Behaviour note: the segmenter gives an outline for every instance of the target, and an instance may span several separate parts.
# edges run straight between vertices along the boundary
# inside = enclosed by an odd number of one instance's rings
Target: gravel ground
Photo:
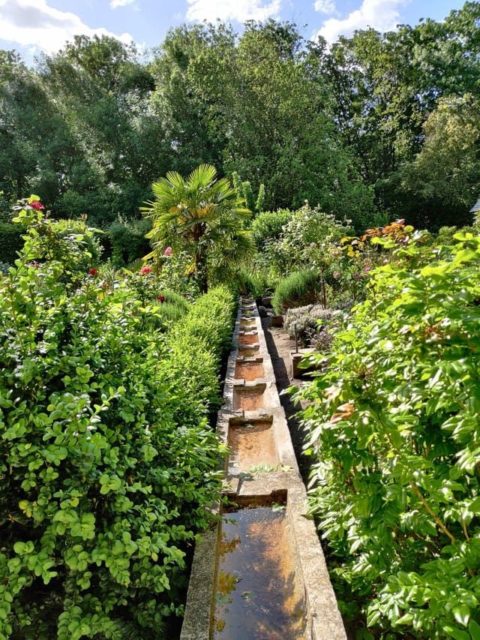
[[[301,386],[306,383],[299,379],[292,378],[292,371],[290,355],[295,349],[295,341],[290,339],[284,328],[270,327],[270,318],[262,318],[262,323],[268,348],[271,358],[281,402],[286,414],[292,440],[300,470],[305,484],[308,480],[310,459],[302,455],[304,436],[297,415],[299,408],[292,401],[291,395],[284,392],[291,386]]]

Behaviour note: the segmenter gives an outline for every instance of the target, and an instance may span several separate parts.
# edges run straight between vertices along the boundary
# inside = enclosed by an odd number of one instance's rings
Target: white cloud
[[[272,0],[266,4],[261,0],[187,0],[188,6],[187,19],[193,21],[215,21],[216,19],[225,20],[235,20],[239,22],[243,22],[247,20],[256,20],[261,21],[273,17],[278,16],[281,6],[281,0]]]
[[[120,35],[113,34],[103,27],[93,28],[84,23],[80,17],[74,13],[62,11],[49,6],[46,0],[0,0],[0,39],[28,47],[35,47],[48,53],[52,53],[63,47],[67,41],[73,40],[73,35],[85,35],[89,36],[100,35],[109,35],[115,37],[125,43],[132,42],[132,38],[127,32]]]
[[[328,15],[336,14],[336,6],[334,0],[315,0],[314,7],[315,11]]]
[[[134,4],[136,0],[110,0],[110,7],[113,9],[126,6],[129,5]]]
[[[363,0],[361,6],[342,19],[336,18],[331,18],[325,21],[323,25],[317,34],[324,37],[330,43],[334,42],[340,35],[351,35],[356,30],[371,27],[379,31],[386,31],[394,29],[398,24],[400,17],[400,10],[401,6],[408,4],[411,0]]]

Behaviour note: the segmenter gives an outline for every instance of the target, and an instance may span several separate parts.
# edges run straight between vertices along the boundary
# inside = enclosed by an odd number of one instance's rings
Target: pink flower
[[[139,272],[142,275],[147,275],[151,273],[152,273],[153,270],[151,266],[147,265],[146,265],[142,267]]]
[[[167,246],[169,247],[166,247],[163,253],[164,256],[167,257],[171,257],[173,254],[173,250],[171,246]]]
[[[98,273],[98,269],[94,267],[93,267],[88,270],[88,275],[95,277]]]
[[[44,210],[45,208],[45,206],[39,201],[34,201],[30,203],[30,207],[36,210]]]

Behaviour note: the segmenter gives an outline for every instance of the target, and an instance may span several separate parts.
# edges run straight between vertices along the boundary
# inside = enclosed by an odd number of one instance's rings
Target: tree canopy
[[[79,36],[56,54],[40,58],[32,69],[25,65],[15,52],[0,51],[0,185],[6,205],[30,191],[39,193],[57,217],[87,215],[96,225],[107,226],[117,218],[137,218],[142,204],[152,196],[150,185],[171,170],[186,175],[200,164],[213,164],[222,177],[236,174],[257,193],[265,185],[264,209],[299,208],[305,200],[342,220],[350,219],[359,231],[377,222],[378,216],[405,217],[408,222],[435,229],[442,225],[468,221],[470,202],[477,197],[479,165],[477,136],[469,133],[476,117],[476,98],[480,82],[480,4],[468,1],[461,10],[454,11],[443,21],[426,20],[382,34],[370,28],[340,39],[329,48],[323,40],[304,40],[297,25],[289,22],[248,22],[240,34],[227,24],[186,25],[173,29],[146,60],[133,45],[125,45],[112,38]]]

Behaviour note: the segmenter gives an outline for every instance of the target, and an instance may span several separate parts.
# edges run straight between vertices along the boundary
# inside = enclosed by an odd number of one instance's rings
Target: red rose
[[[93,277],[94,277],[98,274],[98,270],[95,268],[93,267],[88,270],[88,274]]]
[[[157,301],[161,302],[159,303],[164,303],[166,299],[164,295],[161,295],[157,296]]]
[[[151,266],[147,265],[146,265],[142,267],[139,272],[142,275],[146,275],[150,274],[153,270]]]
[[[30,207],[31,207],[36,210],[44,210],[45,208],[45,206],[39,201],[34,201],[30,203]]]

